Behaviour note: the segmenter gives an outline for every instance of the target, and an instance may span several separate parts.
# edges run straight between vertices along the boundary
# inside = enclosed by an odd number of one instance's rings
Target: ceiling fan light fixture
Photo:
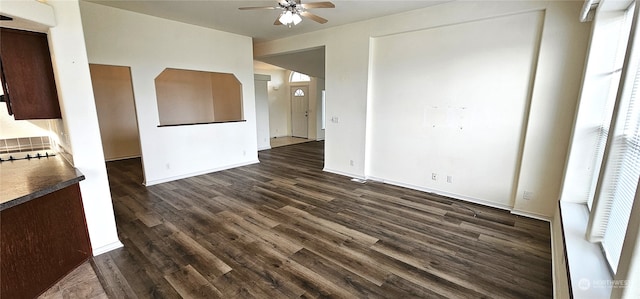
[[[239,7],[240,10],[278,10],[282,11],[277,17],[273,25],[283,25],[290,28],[301,23],[304,17],[321,24],[326,24],[328,20],[310,12],[306,9],[325,8],[335,8],[334,3],[327,1],[301,4],[302,0],[278,0],[277,6],[242,7]]]
[[[280,16],[279,21],[284,25],[288,25],[293,22],[293,13],[289,10],[285,12]]]
[[[301,16],[297,13],[295,13],[294,15],[293,13],[292,20],[294,25],[298,25],[302,20]]]

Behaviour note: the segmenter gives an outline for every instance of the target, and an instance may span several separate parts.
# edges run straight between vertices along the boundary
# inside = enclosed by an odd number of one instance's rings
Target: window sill
[[[598,244],[589,242],[585,238],[589,215],[587,207],[585,204],[567,202],[560,201],[560,212],[562,224],[568,275],[571,293],[573,298],[610,298],[612,277],[609,271],[607,262]]]

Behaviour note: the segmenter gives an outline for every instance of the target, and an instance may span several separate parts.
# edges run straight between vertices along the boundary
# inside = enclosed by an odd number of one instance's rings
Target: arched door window
[[[299,88],[294,92],[294,96],[297,97],[303,97],[305,94],[303,90]]]
[[[296,73],[295,71],[291,73],[290,78],[290,82],[308,82],[310,81],[310,77],[308,75],[297,72]]]

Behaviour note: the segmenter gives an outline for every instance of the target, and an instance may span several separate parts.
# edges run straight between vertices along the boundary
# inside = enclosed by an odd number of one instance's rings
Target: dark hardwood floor
[[[350,178],[323,172],[323,142],[311,142],[259,152],[261,163],[148,187],[140,185],[142,178],[140,160],[134,159],[107,163],[119,235],[125,247],[94,258],[98,276],[110,298],[290,298],[303,297],[378,298],[552,298],[552,283],[549,224],[545,222],[512,215],[508,212],[430,194],[373,182],[362,183],[352,182]]]

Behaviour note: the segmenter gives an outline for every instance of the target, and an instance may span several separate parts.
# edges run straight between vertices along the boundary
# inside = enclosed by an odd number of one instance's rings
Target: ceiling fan
[[[328,22],[328,20],[307,11],[307,9],[318,8],[335,8],[335,5],[331,2],[319,2],[302,4],[300,0],[278,0],[278,6],[252,7],[240,7],[239,10],[280,10],[282,11],[274,23],[274,25],[284,25],[288,27],[299,24],[302,20],[303,16],[321,24]]]

